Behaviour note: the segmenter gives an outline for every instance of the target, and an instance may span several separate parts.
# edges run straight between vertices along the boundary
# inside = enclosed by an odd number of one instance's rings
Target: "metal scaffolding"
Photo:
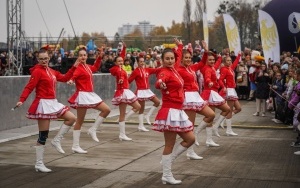
[[[8,64],[9,68],[5,75],[9,76],[12,75],[21,75],[22,63],[22,45],[23,43],[22,38],[24,34],[23,32],[22,34],[22,26],[21,22],[22,16],[22,6],[23,0],[7,0],[7,34],[8,56]]]

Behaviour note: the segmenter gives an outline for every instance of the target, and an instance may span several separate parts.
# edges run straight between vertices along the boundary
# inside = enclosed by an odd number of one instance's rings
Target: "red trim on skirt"
[[[26,117],[29,119],[58,119],[58,117],[63,116],[66,112],[70,110],[71,109],[67,106],[63,106],[65,107],[63,108],[59,111],[55,113],[51,114],[45,114],[37,113],[39,114],[34,114],[27,112]]]

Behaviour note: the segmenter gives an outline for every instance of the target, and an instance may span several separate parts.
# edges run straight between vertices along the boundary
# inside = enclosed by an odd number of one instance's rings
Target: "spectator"
[[[112,55],[108,55],[108,59],[105,61],[101,67],[101,72],[104,73],[110,73],[110,68],[112,68],[114,66],[113,57]]]
[[[130,59],[126,59],[125,58],[124,63],[122,66],[123,70],[124,70],[128,73],[126,74],[131,74],[132,72],[132,68],[130,63]]]
[[[256,101],[256,113],[252,114],[255,116],[259,116],[261,112],[261,116],[265,117],[266,109],[266,100],[267,100],[269,96],[269,92],[270,88],[269,85],[271,81],[271,80],[267,72],[267,70],[266,63],[262,62],[264,63],[261,63],[260,69],[256,75],[256,77],[255,82],[257,86],[256,95],[255,93]]]
[[[200,53],[197,52],[200,50],[196,50],[193,52],[192,61],[194,63],[196,63],[201,61],[201,59],[199,55]]]
[[[161,68],[162,66],[161,60],[161,56],[160,55],[156,55],[156,58],[154,62],[152,63],[154,63],[154,67],[157,68]]]
[[[283,107],[283,101],[281,97],[282,93],[285,91],[285,87],[284,82],[282,78],[282,74],[279,72],[278,72],[275,74],[276,78],[272,85],[273,92],[275,92],[275,104],[276,108],[275,113],[275,118],[271,120],[274,121],[276,123],[282,123],[284,120],[283,113],[282,115]]]
[[[241,61],[239,65],[238,65],[236,69],[237,75],[238,80],[237,78],[237,84],[239,97],[239,99],[247,100],[248,88],[248,67],[246,66],[244,61]]]
[[[34,64],[34,58],[32,54],[32,52],[28,52],[28,54],[26,54],[25,59],[25,66],[33,66]]]
[[[153,61],[152,62],[150,54],[147,54],[145,60],[145,68],[155,68]]]

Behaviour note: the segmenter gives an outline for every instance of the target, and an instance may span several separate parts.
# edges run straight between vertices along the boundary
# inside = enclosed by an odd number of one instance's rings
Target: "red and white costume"
[[[143,101],[150,100],[155,97],[155,95],[150,89],[149,80],[149,76],[156,73],[158,69],[148,68],[144,68],[138,67],[133,71],[128,80],[129,84],[130,83],[134,80],[135,80],[137,88],[136,93],[138,100]]]
[[[126,71],[122,69],[122,66],[120,66],[114,65],[110,70],[111,75],[115,77],[116,79],[116,84],[117,88],[116,88],[114,96],[112,100],[112,104],[114,105],[118,105],[121,103],[131,104],[132,103],[138,100],[135,94],[130,90],[129,89],[129,85],[127,73]],[[120,56],[124,59],[126,52],[126,47],[123,47]],[[120,80],[122,80],[122,81],[120,84]]]
[[[179,66],[177,69],[178,73],[180,74],[184,81],[184,90],[185,98],[184,102],[183,107],[184,110],[188,110],[201,111],[207,104],[207,102],[203,100],[199,93],[199,87],[197,81],[196,71],[199,70],[204,67],[207,57],[207,53],[205,53],[201,61],[196,64],[191,65],[187,67],[183,66]]]
[[[189,120],[187,114],[182,110],[184,99],[184,89],[183,91],[184,82],[182,78],[176,70],[175,68],[162,67],[157,75],[156,89],[160,89],[160,83],[163,82],[166,84],[167,90],[161,90],[162,94],[162,106],[157,115],[152,129],[156,131],[162,132],[166,131],[181,132],[188,132],[193,130],[193,123]],[[182,46],[179,46],[181,49],[175,52],[176,60],[175,66],[179,64],[181,60]]]
[[[203,74],[204,78],[204,89],[202,93],[201,92],[201,96],[204,100],[208,101],[208,104],[212,106],[216,106],[223,105],[226,101],[218,94],[219,88],[220,90],[220,85],[219,85],[216,73],[216,69],[220,66],[222,59],[223,58],[219,57],[213,68],[212,66],[206,65],[201,69],[201,73]],[[213,83],[212,87],[209,87],[209,83]]]
[[[118,105],[121,103],[131,104],[132,103],[136,101],[137,99],[136,95],[130,90],[129,89],[129,85],[128,81],[127,72],[124,70],[123,70],[121,66],[114,65],[110,70],[111,74],[112,75],[116,77],[116,85],[117,87],[114,96],[112,100],[112,104],[114,105]],[[120,85],[119,82],[121,80],[123,81]]]
[[[67,111],[69,110],[69,107],[57,102],[56,95],[56,85],[57,81],[62,82],[67,82],[71,77],[76,67],[73,67],[64,75],[59,72],[47,67],[38,64],[30,69],[31,73],[30,79],[28,83],[25,87],[20,97],[19,101],[23,103],[27,99],[31,92],[35,89],[35,94],[36,92],[35,98],[32,103],[28,110],[26,117],[30,119],[56,119],[61,116]]]
[[[98,71],[101,64],[101,57],[98,57],[95,61],[94,65],[90,65],[82,63],[80,63],[76,69],[73,74],[72,80],[74,81],[76,86],[76,90],[74,94],[70,97],[68,101],[71,105],[70,106],[74,108],[80,107],[85,108],[94,108],[99,105],[102,101],[102,100],[94,91],[93,81],[93,77],[92,73]]]
[[[219,83],[221,87],[222,88],[226,88],[227,92],[225,93],[223,89],[219,92],[220,95],[227,100],[230,100],[235,101],[239,99],[235,90],[236,86],[235,77],[234,69],[235,70],[239,62],[240,57],[240,53],[236,58],[232,65],[229,67],[225,66],[220,69],[220,74]]]

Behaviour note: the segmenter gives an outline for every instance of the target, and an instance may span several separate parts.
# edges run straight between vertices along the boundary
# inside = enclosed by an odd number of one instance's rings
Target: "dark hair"
[[[296,72],[297,75],[300,75],[300,69],[297,69]]]
[[[174,54],[175,55],[172,49],[170,48],[165,48],[162,53],[162,60],[163,60],[166,53],[170,52]]]
[[[121,56],[116,56],[113,61],[114,63],[118,60],[116,59],[120,57],[123,59],[123,57]]]
[[[214,60],[218,59],[216,58],[217,56],[214,52],[210,51],[207,53],[207,56],[212,56],[216,59]]]
[[[183,56],[187,53],[189,53],[192,57],[193,55],[190,50],[186,49],[184,49],[182,53],[182,57]]]
[[[38,54],[38,55],[42,53],[47,53],[48,55],[48,51],[46,49],[42,48],[37,52]]]

